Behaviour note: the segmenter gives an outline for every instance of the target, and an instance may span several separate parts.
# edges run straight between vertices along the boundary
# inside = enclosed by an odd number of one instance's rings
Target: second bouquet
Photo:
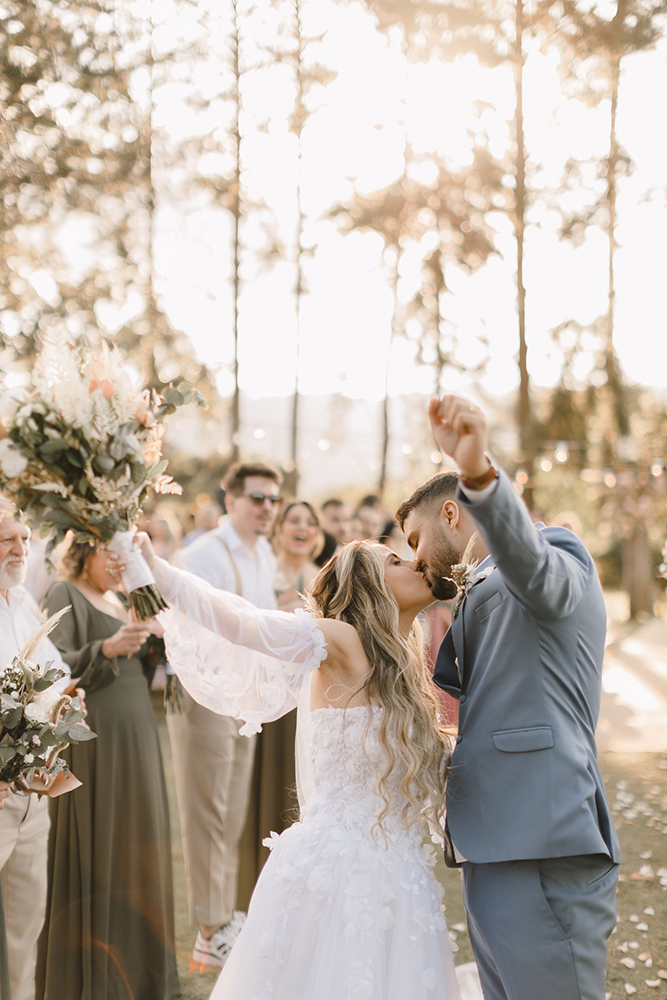
[[[162,396],[136,387],[118,350],[103,343],[97,355],[73,353],[69,347],[52,341],[45,346],[34,371],[32,388],[8,390],[0,402],[0,489],[25,515],[30,524],[40,526],[42,536],[50,535],[48,553],[71,531],[78,541],[101,542],[121,554],[128,566],[123,579],[134,612],[140,620],[147,620],[166,607],[149,569],[139,553],[131,552],[131,532],[151,489],[158,493],[180,493],[182,488],[164,473],[168,462],[162,459],[163,419],[180,405],[193,401],[203,404],[202,396],[186,383],[164,389]]]

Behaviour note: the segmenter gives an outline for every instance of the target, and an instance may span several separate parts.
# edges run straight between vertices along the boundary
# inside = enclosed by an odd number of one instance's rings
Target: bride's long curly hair
[[[357,630],[371,668],[364,685],[369,707],[368,733],[374,703],[382,707],[379,729],[379,742],[384,752],[385,767],[378,777],[378,788],[385,805],[376,820],[380,830],[391,805],[390,774],[401,773],[400,789],[407,800],[401,815],[406,829],[425,815],[433,829],[443,837],[445,780],[451,755],[451,742],[438,717],[438,706],[430,673],[425,665],[420,631],[417,622],[407,638],[399,630],[399,609],[397,601],[385,580],[385,550],[379,545],[357,540],[348,544],[324,566],[311,585],[308,603],[313,616],[346,621]]]

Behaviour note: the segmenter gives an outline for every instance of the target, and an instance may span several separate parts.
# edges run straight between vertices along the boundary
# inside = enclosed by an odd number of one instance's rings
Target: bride
[[[268,843],[273,851],[257,883],[246,922],[214,989],[210,1000],[437,1000],[458,1000],[459,994],[442,904],[442,890],[433,873],[433,850],[422,846],[427,824],[440,835],[444,821],[444,784],[451,749],[438,721],[436,702],[414,626],[416,615],[434,600],[423,575],[384,546],[353,541],[332,558],[318,574],[311,587],[308,612],[261,611],[235,595],[212,589],[201,580],[158,560],[146,535],[136,536],[171,610],[163,613],[168,657],[191,696],[210,709],[245,720],[243,733],[249,735],[298,705],[297,774],[301,820]]]

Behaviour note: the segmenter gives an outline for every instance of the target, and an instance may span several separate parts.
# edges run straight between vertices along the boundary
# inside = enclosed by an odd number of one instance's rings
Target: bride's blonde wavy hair
[[[407,638],[399,630],[399,609],[397,601],[385,580],[385,548],[362,540],[348,544],[325,565],[311,584],[308,603],[313,616],[346,621],[357,630],[371,667],[365,685],[369,708],[369,718],[365,734],[371,721],[373,703],[382,707],[378,737],[385,756],[385,768],[378,776],[378,788],[385,805],[376,820],[380,830],[392,804],[388,780],[393,771],[401,772],[400,789],[407,800],[402,812],[403,827],[409,827],[424,815],[436,832],[443,836],[445,781],[451,753],[451,742],[438,719],[438,706],[432,681],[424,661],[420,630],[417,622]]]

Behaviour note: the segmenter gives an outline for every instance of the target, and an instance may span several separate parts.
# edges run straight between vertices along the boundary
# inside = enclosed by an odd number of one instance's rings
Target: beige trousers
[[[188,891],[189,919],[193,926],[222,925],[231,919],[236,899],[238,875],[238,846],[246,818],[256,739],[238,735],[242,722],[218,715],[197,704],[187,693],[183,692],[183,712],[166,714],[174,767]]]
[[[0,876],[2,883],[12,1000],[35,1000],[35,973],[37,941],[44,922],[47,892],[47,845],[49,826],[48,799],[38,800],[35,794],[22,797],[11,794],[4,801],[4,806],[0,811]]]

